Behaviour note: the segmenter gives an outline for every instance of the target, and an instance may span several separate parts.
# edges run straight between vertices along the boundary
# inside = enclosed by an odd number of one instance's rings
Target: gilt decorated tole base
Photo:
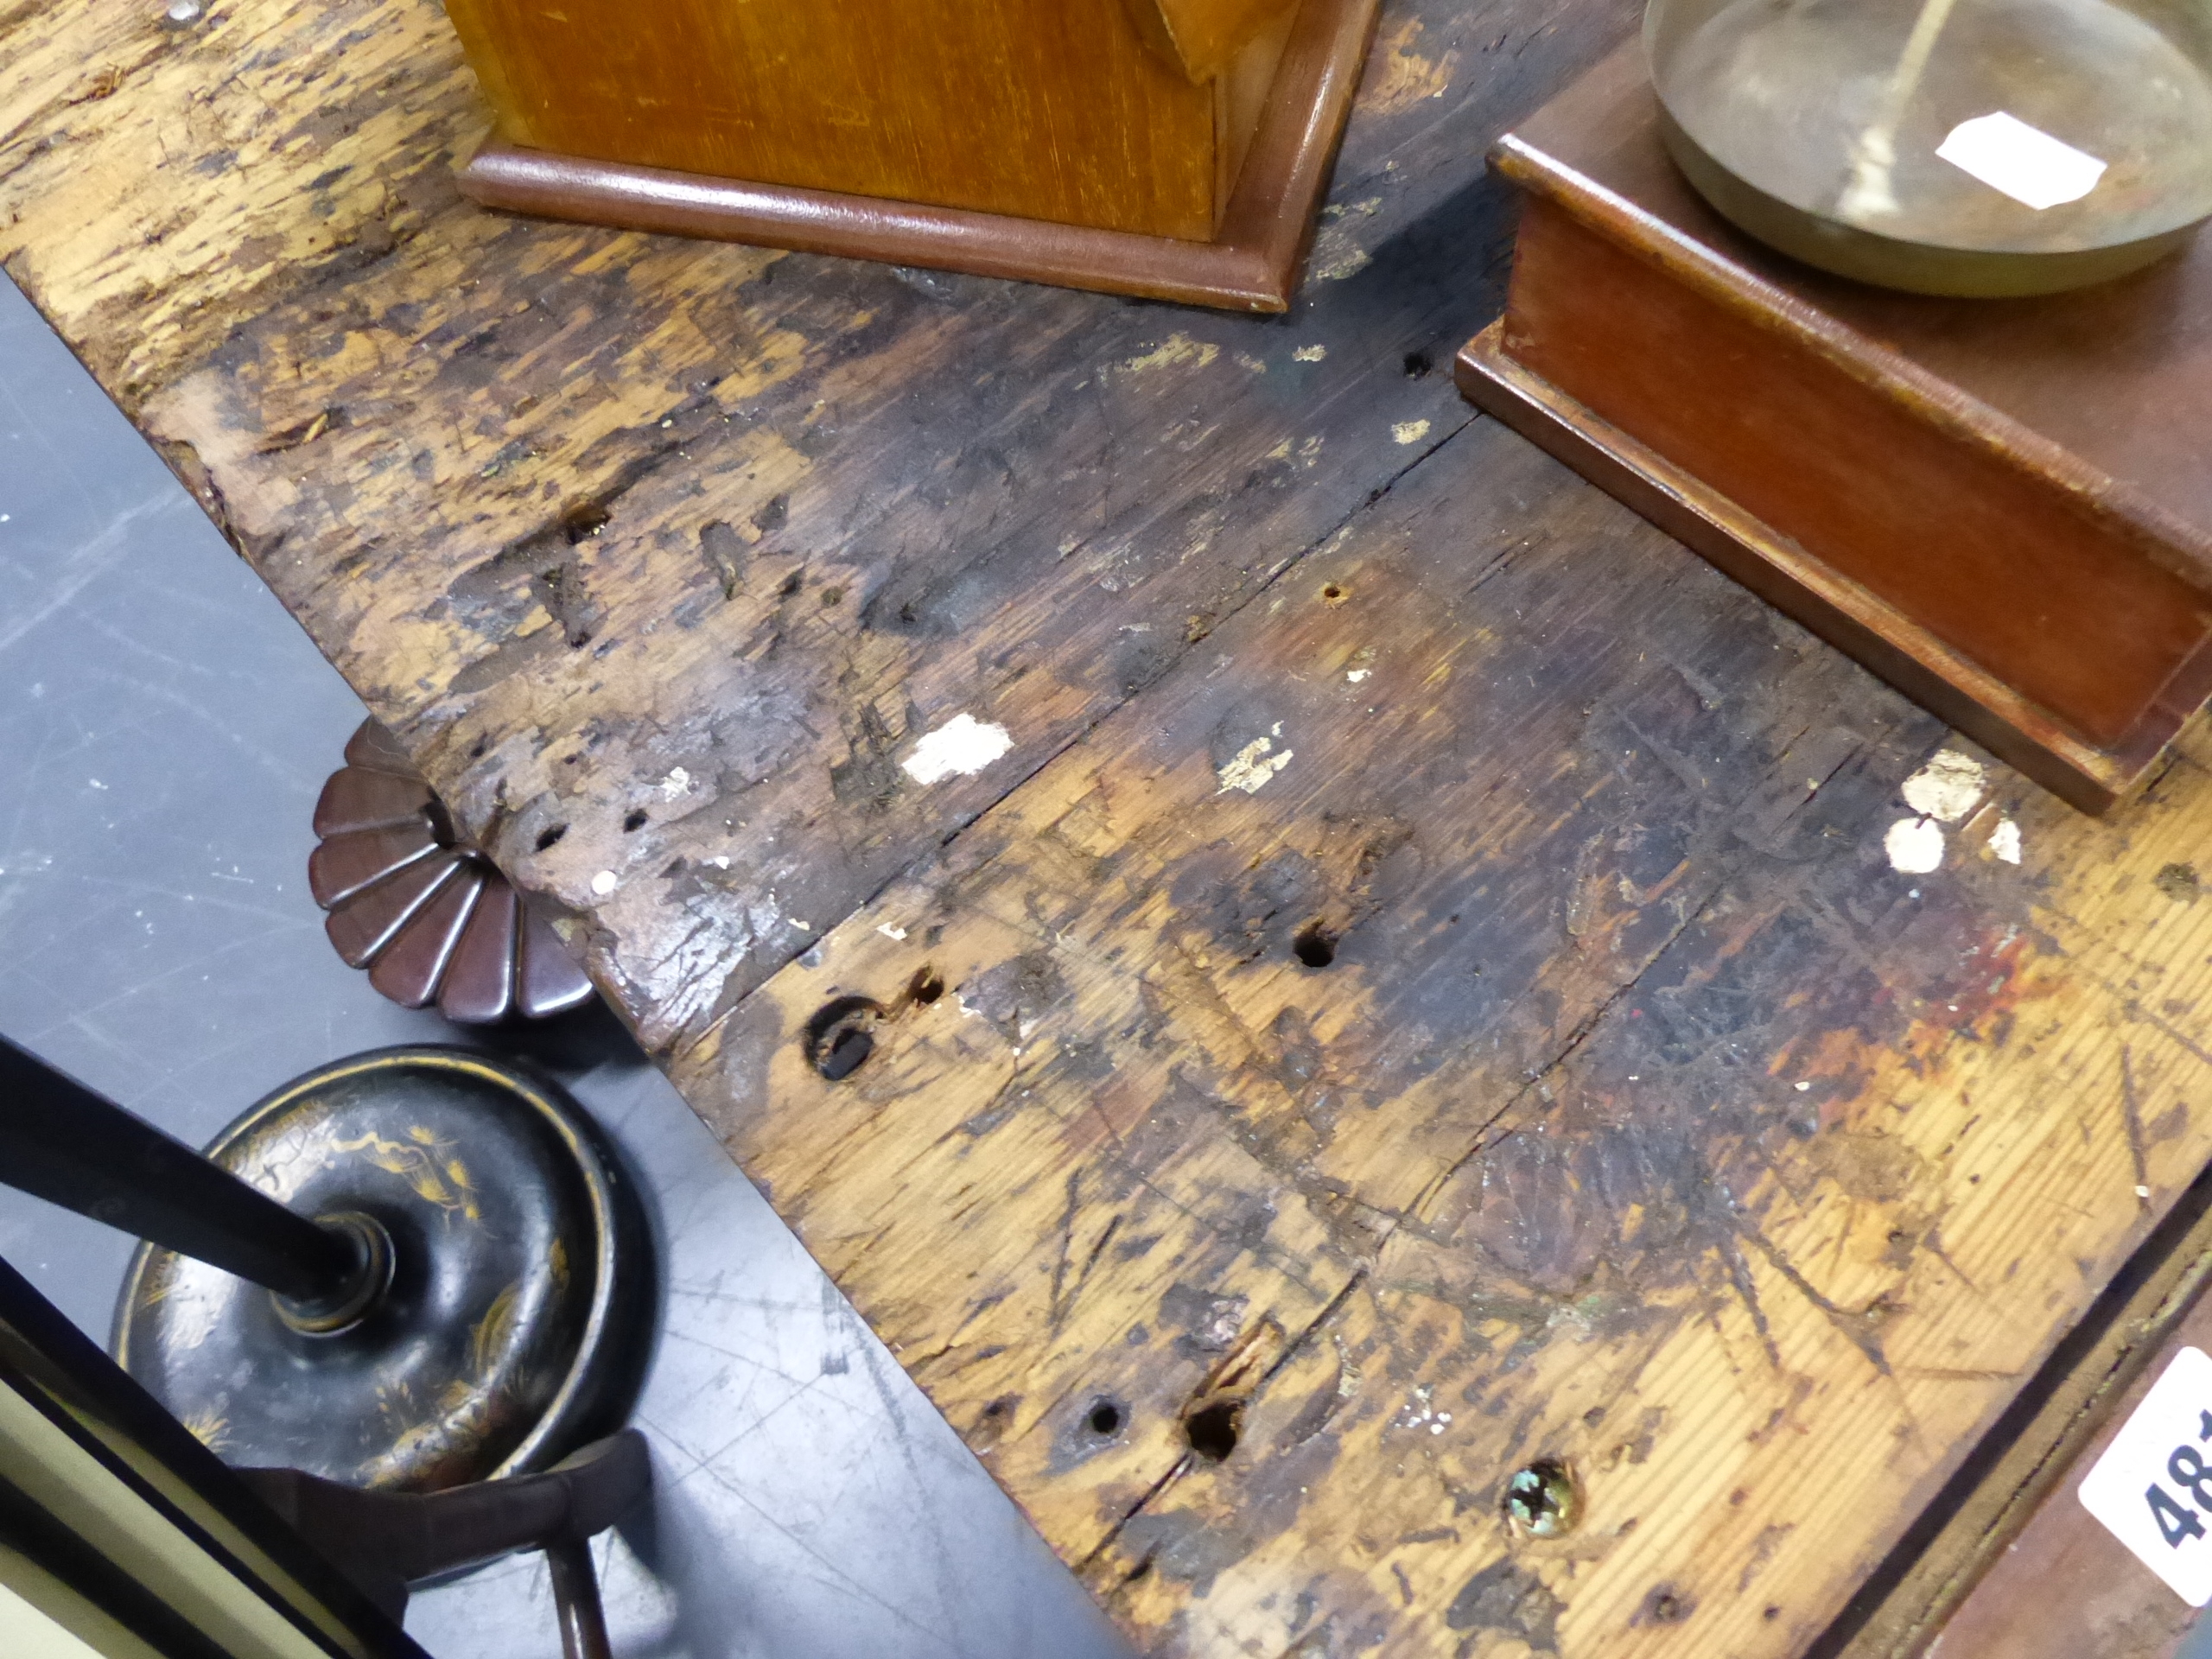
[[[436,1007],[447,1019],[467,1025],[550,1017],[589,1002],[594,987],[544,918],[534,912],[487,857],[461,840],[444,809],[401,747],[378,723],[369,720],[354,733],[345,751],[346,766],[326,781],[313,823],[319,841],[309,863],[310,891],[327,915],[325,931],[343,961],[367,970],[373,988],[404,1007]]]
[[[118,1362],[210,1448],[233,1466],[290,1467],[361,1488],[423,1492],[543,1468],[623,1419],[638,1377],[653,1304],[649,1242],[638,1200],[599,1131],[559,1089],[529,1069],[458,1048],[406,1047],[372,1052],[325,1066],[277,1090],[225,1130],[206,1153],[215,1162],[297,1212],[376,1240],[384,1250],[364,1306],[327,1329],[257,1284],[149,1244],[137,1249],[124,1283],[112,1343]]]

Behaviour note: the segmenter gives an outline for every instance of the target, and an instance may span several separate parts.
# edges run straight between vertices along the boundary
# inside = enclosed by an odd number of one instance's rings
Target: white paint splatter
[[[979,721],[964,711],[925,735],[902,765],[904,770],[919,784],[932,785],[952,777],[974,775],[1008,752],[1013,743],[1005,726]]]
[[[1930,817],[1901,819],[1891,825],[1885,836],[1885,848],[1893,868],[1907,874],[1929,874],[1941,867],[1945,847],[1942,828]]]
[[[686,768],[679,766],[671,769],[658,786],[659,791],[664,798],[672,800],[689,791],[692,784],[692,778]]]
[[[1369,677],[1371,671],[1365,669],[1347,671],[1346,677],[1349,682],[1355,684],[1362,683]]]
[[[904,942],[909,935],[905,928],[887,923],[879,925],[876,931],[895,942]]]
[[[2151,1190],[2146,1185],[2137,1185],[2134,1188],[2134,1195],[2139,1199],[2148,1199],[2151,1196]]]
[[[2000,819],[1987,844],[1990,853],[1997,859],[2016,866],[2022,862],[2022,837],[2018,824],[2009,817]]]
[[[1799,1092],[1809,1091],[1811,1085],[1809,1081],[1801,1080],[1794,1084],[1795,1090]]]
[[[1916,812],[1947,823],[1958,823],[1970,812],[1986,791],[1986,772],[1981,764],[1964,753],[1945,749],[1937,753],[1902,785],[1903,798]]]
[[[592,892],[596,895],[603,897],[612,893],[618,885],[618,878],[615,873],[610,870],[602,870],[594,876],[590,884]]]
[[[1327,352],[1326,345],[1317,344],[1296,347],[1293,352],[1294,359],[1300,362],[1319,362],[1326,359]]]
[[[1235,789],[1249,794],[1255,794],[1294,759],[1294,752],[1287,748],[1274,753],[1274,738],[1281,734],[1281,722],[1275,723],[1269,734],[1255,739],[1217,771],[1218,793]]]
[[[1219,348],[1217,345],[1192,340],[1186,334],[1178,331],[1152,351],[1125,361],[1121,366],[1125,372],[1139,373],[1190,363],[1202,368],[1218,357]]]
[[[1417,443],[1427,435],[1431,429],[1431,421],[1424,419],[1393,424],[1392,432],[1395,442],[1402,446]]]

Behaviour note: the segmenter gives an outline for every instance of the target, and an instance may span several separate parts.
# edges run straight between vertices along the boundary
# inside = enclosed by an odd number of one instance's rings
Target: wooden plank
[[[1010,285],[499,218],[460,200],[450,175],[485,120],[442,12],[429,3],[240,1],[189,34],[121,10],[10,13],[0,44],[13,124],[0,135],[0,258],[180,472],[505,870],[587,923],[595,969],[658,1050],[705,1026],[836,919],[1139,689],[1468,416],[1440,366],[1497,295],[1510,228],[1503,192],[1480,175],[1482,147],[1633,25],[1624,0],[1557,16],[1544,3],[1417,6],[1385,21],[1294,319],[1283,324],[1183,314]],[[963,712],[1007,728],[1014,747],[983,774],[921,787],[898,764],[924,734]]]
[[[2212,1147],[2196,1037],[2212,919],[2178,872],[2212,855],[2212,778],[2183,762],[2118,826],[2099,827],[1998,769],[1928,874],[1891,868],[1889,830],[1917,822],[1896,795],[1941,729],[1494,426],[1461,435],[1166,678],[743,1004],[675,1071],[741,1160],[1054,1542],[1154,1652],[1478,1652],[1788,1655],[1815,1637]],[[1497,1510],[1507,1476],[1545,1457],[1575,1471],[1587,1518],[1559,1541],[1510,1539]],[[806,1065],[807,1022],[849,996],[885,1007],[868,1062],[835,1084]],[[1192,1452],[1185,1423],[1225,1393],[1243,1403],[1238,1450],[1218,1465]],[[1296,942],[1313,922],[1338,936],[1326,968],[1306,967]]]
[[[2082,1508],[2075,1491],[2142,1395],[2182,1346],[2212,1340],[2212,1305],[2202,1294],[2212,1275],[2212,1172],[2199,1176],[1955,1478],[1950,1488],[1915,1525],[1916,1539],[1863,1589],[1822,1650],[1841,1659],[1967,1659],[1986,1654],[2096,1654],[2102,1659],[2161,1659],[2196,1617]]]
[[[2101,1402],[2102,1427],[2086,1438],[2071,1465],[2057,1471],[2042,1503],[1951,1616],[1928,1651],[1948,1659],[2065,1659],[2092,1653],[2102,1659],[2171,1659],[2200,1616],[2082,1506],[2075,1491],[2171,1360],[2185,1347],[2202,1349],[2212,1339],[2212,1306],[2200,1300],[2174,1324],[2171,1336],[2145,1362],[2134,1382]]]
[[[459,818],[588,949],[601,983],[1056,1546],[1159,1652],[1783,1655],[1812,1638],[2212,1146],[2191,1083],[2202,1058],[2207,774],[2184,758],[2110,825],[2088,823],[1999,769],[1936,872],[1906,875],[1885,854],[1900,784],[1942,741],[1937,725],[1460,402],[1438,365],[1497,306],[1509,217],[1479,159],[1490,139],[1630,29],[1631,7],[1405,3],[1387,12],[1300,307],[1274,323],[486,216],[458,200],[448,172],[484,119],[435,6],[239,0],[194,33],[115,9],[22,9],[0,20],[0,256],[416,758]],[[1507,1474],[1544,1455],[1573,1467],[1587,1513],[1564,1539],[1514,1540],[1496,1508]],[[1009,741],[981,771],[925,785],[905,763],[963,714]],[[809,1067],[808,1027],[853,996],[873,1050],[836,1084]]]

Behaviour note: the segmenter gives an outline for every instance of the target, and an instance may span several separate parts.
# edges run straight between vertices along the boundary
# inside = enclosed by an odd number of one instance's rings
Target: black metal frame
[[[296,1213],[0,1035],[0,1180],[44,1199],[268,1287],[299,1303],[312,1305],[342,1300],[357,1281],[364,1263],[350,1237]]]
[[[99,1350],[7,1263],[0,1261],[0,1384],[15,1391],[332,1659],[430,1659],[429,1655]],[[137,1583],[125,1567],[105,1559],[10,1484],[0,1479],[0,1541],[39,1562],[172,1659],[206,1659],[213,1650]],[[222,1541],[225,1532],[266,1558],[283,1581],[257,1567]]]

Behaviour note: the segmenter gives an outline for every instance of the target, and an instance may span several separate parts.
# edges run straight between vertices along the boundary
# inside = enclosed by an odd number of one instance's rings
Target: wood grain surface
[[[2202,1248],[2210,1229],[2201,1223],[2179,1252],[2186,1264],[2168,1293],[2168,1304],[2143,1323],[2162,1327],[2163,1340],[2143,1343],[2120,1376],[2077,1408],[2083,1429],[2069,1437],[2066,1456],[2027,1488],[2039,1493],[2000,1553],[1993,1552],[1978,1580],[1959,1597],[1924,1653],[1931,1659],[2173,1659],[2201,1616],[2084,1507],[2077,1493],[2082,1483],[2181,1351],[2212,1344],[2212,1305],[2202,1294],[2212,1258]]]
[[[1267,75],[1237,79],[1255,114],[1236,131],[1250,138],[1230,167],[1236,180],[1211,239],[1200,241],[741,181],[557,155],[491,138],[479,145],[457,175],[462,194],[486,207],[635,231],[691,236],[995,277],[1024,279],[1115,294],[1265,313],[1285,312],[1294,293],[1379,16],[1380,0],[1308,0],[1277,17],[1280,52],[1269,54]]]
[[[1270,79],[1284,33],[1252,9],[1182,3],[1172,21],[1153,0],[884,0],[828,7],[809,0],[759,0],[742,5],[657,0],[650,29],[617,0],[454,0],[449,9],[507,140],[566,156],[1205,241],[1225,209],[1260,102],[1236,93]]]
[[[1387,10],[1301,298],[1286,319],[1243,319],[990,282],[493,217],[459,200],[450,175],[486,121],[439,10],[426,0],[234,0],[187,31],[134,7],[20,8],[0,17],[0,257],[519,884],[553,907],[626,1018],[942,1408],[1141,1646],[1163,1655],[1787,1656],[1814,1639],[2212,1147],[2202,1065],[2212,943],[2212,773],[2190,746],[2130,809],[2099,824],[1967,754],[1938,821],[1897,792],[1948,742],[1942,727],[1457,397],[1443,366],[1498,307],[1512,219],[1485,146],[1634,27],[1629,4],[1395,3]],[[1563,1538],[1516,1537],[1498,1510],[1507,1476],[1540,1457],[1573,1471],[1583,1513]],[[927,766],[948,726],[1006,747],[971,772]],[[1941,836],[1941,867],[1910,874],[1888,852]]]

